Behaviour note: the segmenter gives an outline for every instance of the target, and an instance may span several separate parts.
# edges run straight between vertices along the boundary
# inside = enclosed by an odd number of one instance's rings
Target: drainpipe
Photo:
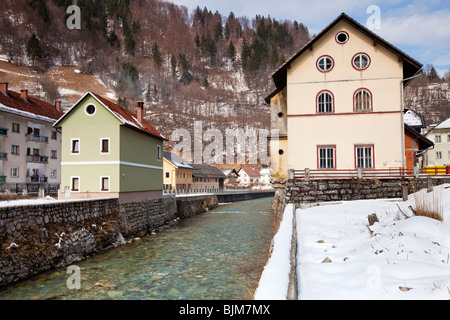
[[[400,86],[401,106],[401,129],[402,149],[402,167],[405,168],[406,164],[406,159],[405,148],[406,150],[405,143],[405,139],[404,118],[404,111],[403,90],[403,84],[404,82],[412,79],[417,77],[421,75],[421,71],[423,67],[418,70],[414,76],[404,79],[403,78],[400,82]]]

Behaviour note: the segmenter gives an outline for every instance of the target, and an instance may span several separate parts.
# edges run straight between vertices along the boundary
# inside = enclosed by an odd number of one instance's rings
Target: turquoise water
[[[251,288],[257,282],[266,260],[265,255],[269,249],[272,236],[272,211],[271,206],[273,198],[259,199],[222,205],[213,210],[179,222],[152,235],[145,237],[138,241],[96,255],[76,264],[81,270],[81,289],[68,289],[66,283],[71,274],[66,274],[67,268],[55,269],[19,283],[0,289],[0,300],[20,299],[103,300],[136,300],[140,299],[175,300],[246,299],[252,292]]]

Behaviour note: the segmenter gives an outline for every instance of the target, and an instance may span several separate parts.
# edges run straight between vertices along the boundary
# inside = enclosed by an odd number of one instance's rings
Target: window
[[[317,107],[317,113],[332,113],[334,110],[334,99],[332,93],[328,91],[323,91],[318,94],[316,103]]]
[[[372,95],[369,90],[365,89],[360,89],[355,92],[354,97],[354,112],[371,112],[372,110]]]
[[[51,150],[50,157],[52,159],[57,159],[57,151],[55,150]]]
[[[450,142],[450,134],[448,134],[447,137],[447,142]]]
[[[371,61],[369,56],[367,54],[363,53],[358,53],[353,57],[352,64],[355,69],[360,70],[364,70],[368,68],[370,64]]]
[[[439,151],[437,152],[436,153],[436,160],[438,160],[442,159],[442,153],[443,152]]]
[[[347,32],[343,31],[337,33],[335,38],[336,42],[340,44],[344,44],[349,40],[349,36]]]
[[[336,147],[334,146],[319,146],[318,149],[318,169],[335,169],[335,160]]]
[[[79,182],[80,178],[78,177],[71,177],[71,191],[74,192],[79,192],[80,184],[80,180]]]
[[[90,116],[94,115],[96,111],[96,107],[92,104],[90,104],[86,106],[85,110],[86,114]]]
[[[16,123],[12,123],[12,132],[16,133],[20,133],[20,125]]]
[[[56,179],[57,177],[57,170],[55,169],[53,170],[51,170],[50,177],[52,179]]]
[[[11,154],[14,155],[19,155],[20,147],[16,145],[12,145],[11,148]]]
[[[316,65],[319,71],[324,72],[328,72],[332,70],[334,66],[334,60],[329,56],[322,56],[317,60]]]
[[[57,132],[56,131],[52,131],[51,134],[51,138],[52,140],[56,140],[57,138]]]
[[[19,176],[19,168],[11,168],[11,177],[16,178],[20,177]]]
[[[101,141],[101,153],[106,154],[104,153],[109,154],[109,138],[102,138]]]
[[[372,146],[355,146],[355,156],[356,168],[364,168],[362,169],[374,168],[374,157],[373,153],[374,147]]]
[[[166,178],[169,178],[170,177],[170,173],[168,172],[165,173]]]
[[[105,192],[109,191],[109,177],[101,177],[101,192]]]
[[[74,154],[79,154],[80,152],[80,140],[78,139],[71,139],[71,153]]]
[[[436,135],[435,138],[435,142],[437,143],[441,143],[441,135]]]
[[[162,157],[161,152],[161,147],[159,144],[157,147],[157,159],[160,160],[161,160]]]

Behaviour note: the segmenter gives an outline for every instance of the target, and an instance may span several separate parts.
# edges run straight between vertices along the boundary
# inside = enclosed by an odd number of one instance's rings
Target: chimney
[[[0,83],[0,89],[6,96],[8,93],[8,83]]]
[[[140,124],[143,124],[144,112],[144,102],[138,102],[137,105],[137,119]]]
[[[25,100],[27,101],[28,99],[28,90],[21,90],[20,93],[21,97]]]
[[[61,101],[56,101],[55,104],[55,108],[59,111],[61,112]]]

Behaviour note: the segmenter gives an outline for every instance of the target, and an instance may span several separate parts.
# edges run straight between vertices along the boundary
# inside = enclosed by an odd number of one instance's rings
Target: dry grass
[[[442,189],[436,187],[431,193],[427,193],[423,190],[414,194],[414,208],[410,208],[416,216],[423,216],[431,218],[443,222]]]

